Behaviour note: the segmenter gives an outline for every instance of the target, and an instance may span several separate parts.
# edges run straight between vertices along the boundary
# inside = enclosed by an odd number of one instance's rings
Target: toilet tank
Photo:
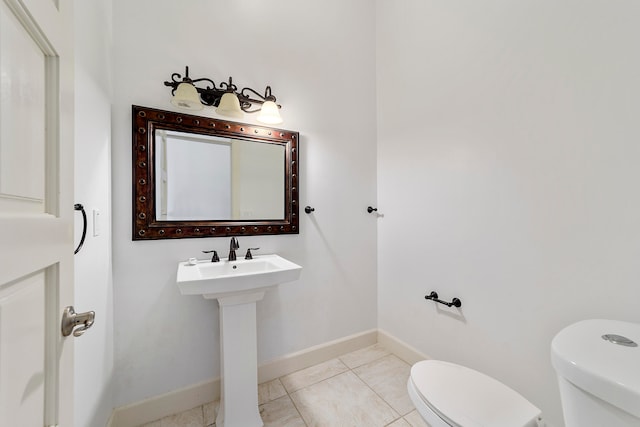
[[[613,320],[594,319],[583,321],[570,325],[558,333],[552,341],[551,357],[553,366],[557,373],[566,427],[640,427],[640,324]]]

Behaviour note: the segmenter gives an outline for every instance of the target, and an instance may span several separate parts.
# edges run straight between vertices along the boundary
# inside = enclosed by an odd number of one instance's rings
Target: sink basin
[[[208,299],[215,299],[234,296],[259,291],[264,291],[281,283],[293,281],[299,278],[302,267],[275,254],[254,256],[252,260],[239,259],[235,261],[230,261],[223,259],[219,262],[199,261],[192,265],[188,262],[182,262],[178,264],[177,281],[180,291],[184,295],[201,295]]]

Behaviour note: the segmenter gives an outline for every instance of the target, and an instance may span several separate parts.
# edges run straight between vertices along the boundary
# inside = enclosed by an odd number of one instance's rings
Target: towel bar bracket
[[[462,303],[460,299],[458,298],[453,298],[451,302],[444,301],[439,299],[437,292],[433,291],[430,294],[425,296],[425,299],[434,301],[435,302],[445,305],[448,307],[450,307],[454,306],[458,308],[461,307]]]

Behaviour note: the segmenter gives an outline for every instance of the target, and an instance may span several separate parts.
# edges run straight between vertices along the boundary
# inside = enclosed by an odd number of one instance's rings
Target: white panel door
[[[73,338],[62,338],[60,326],[64,307],[73,303],[73,23],[72,0],[0,0],[0,426],[73,426]]]

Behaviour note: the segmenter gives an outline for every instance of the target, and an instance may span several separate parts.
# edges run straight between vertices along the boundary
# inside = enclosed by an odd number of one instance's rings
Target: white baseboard
[[[190,386],[115,409],[111,418],[111,427],[135,427],[167,416],[185,411],[190,409],[219,399],[220,395],[220,379],[216,379]]]
[[[377,330],[373,329],[309,348],[262,364],[258,369],[258,382],[263,383],[297,371],[329,360],[345,354],[377,343]]]
[[[412,365],[419,361],[431,358],[413,347],[387,333],[387,332],[378,328],[377,335],[377,339],[378,343],[394,354],[408,363]]]
[[[115,409],[107,427],[134,427],[217,400],[220,396],[220,378],[190,386]],[[258,383],[262,383],[329,360],[344,354],[375,344],[379,338],[379,332],[373,329],[309,348],[265,363],[258,367]]]

